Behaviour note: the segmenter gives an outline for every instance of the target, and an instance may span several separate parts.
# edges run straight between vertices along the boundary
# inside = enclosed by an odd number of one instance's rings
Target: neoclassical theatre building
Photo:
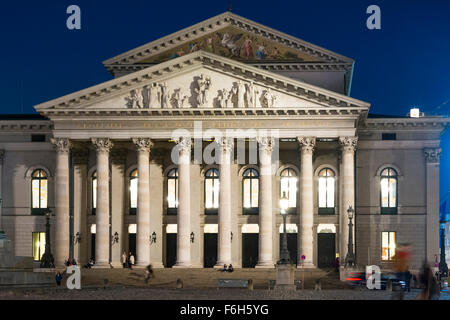
[[[2,116],[0,121],[1,177],[1,225],[18,256],[33,256],[38,266],[45,247],[45,208],[51,209],[51,246],[56,265],[61,266],[69,256],[84,264],[92,257],[98,267],[120,267],[122,252],[134,252],[137,266],[200,268],[232,263],[236,268],[273,267],[279,257],[281,236],[283,228],[279,199],[286,198],[288,245],[292,261],[300,265],[300,256],[305,255],[303,266],[317,268],[333,266],[336,256],[343,261],[348,251],[349,231],[349,206],[354,209],[352,235],[357,264],[375,264],[387,269],[391,265],[398,245],[409,244],[412,248],[411,268],[418,268],[424,259],[433,261],[439,252],[439,180],[440,136],[448,124],[448,119],[435,116],[386,116],[369,113],[370,104],[350,97],[354,60],[230,13],[222,14],[104,61],[104,65],[114,78],[98,85],[34,106],[39,115]],[[203,158],[212,148],[221,161],[210,163]],[[207,131],[213,134],[208,138],[202,134]]]

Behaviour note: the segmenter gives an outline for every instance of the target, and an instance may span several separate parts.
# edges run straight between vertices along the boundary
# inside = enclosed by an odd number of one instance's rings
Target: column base
[[[271,269],[275,268],[275,265],[273,261],[268,261],[264,262],[258,262],[258,263],[255,267],[256,269],[261,268]]]
[[[179,262],[179,263],[177,262],[176,264],[171,267],[174,268],[179,268],[177,269],[186,268],[191,268],[192,266],[192,264],[191,263],[183,262]]]
[[[217,262],[213,267],[214,269],[218,269],[223,268],[225,264],[228,266],[233,263],[229,262]]]
[[[123,264],[119,262],[112,262],[111,265],[112,268],[123,268]]]
[[[164,268],[164,266],[162,262],[152,262],[151,264],[153,268],[159,269]]]
[[[95,263],[92,267],[94,269],[110,269],[111,267],[111,265],[107,262],[97,262],[99,263]]]
[[[305,262],[302,264],[297,265],[297,269],[302,269],[302,268],[306,269],[310,268],[308,269],[315,268],[313,269],[318,268],[311,262]]]

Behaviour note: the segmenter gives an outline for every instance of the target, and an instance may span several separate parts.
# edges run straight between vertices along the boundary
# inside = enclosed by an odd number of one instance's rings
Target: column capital
[[[313,152],[316,145],[316,138],[314,137],[297,137],[297,139],[301,148],[302,152],[308,153],[312,153]]]
[[[425,159],[427,163],[438,163],[440,162],[441,148],[424,148],[424,153]]]
[[[109,153],[113,145],[112,141],[108,138],[91,138],[91,141],[94,146],[98,152],[105,152]]]
[[[215,138],[216,144],[217,142],[220,146],[222,152],[230,152],[233,150],[234,144],[234,138],[224,137],[218,137],[220,138]]]
[[[257,137],[257,141],[259,145],[259,149],[262,150],[270,152],[272,152],[275,143],[275,139],[272,137],[262,136],[264,137]]]
[[[51,138],[51,142],[54,146],[57,152],[59,152],[68,153],[70,150],[72,146],[72,145],[69,139],[67,138]]]
[[[153,147],[153,143],[150,138],[133,138],[132,140],[133,142],[136,146],[138,150],[138,151],[149,152],[151,151],[149,150]]]
[[[348,137],[339,137],[339,142],[341,146],[341,150],[345,152],[353,152],[355,151],[358,140],[358,137],[354,136],[355,137],[350,136]]]
[[[190,153],[192,144],[191,138],[181,137],[178,138],[174,140],[176,144],[177,144],[179,148],[179,152],[185,152]]]

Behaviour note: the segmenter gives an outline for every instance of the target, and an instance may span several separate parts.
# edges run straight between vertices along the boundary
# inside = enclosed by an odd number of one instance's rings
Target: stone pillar
[[[313,252],[314,237],[313,232],[314,209],[313,184],[313,152],[315,147],[316,141],[315,137],[298,137],[298,141],[301,149],[301,161],[300,184],[300,197],[301,213],[299,219],[298,237],[299,241],[299,249],[298,254],[299,256],[304,255],[306,259],[303,262],[303,267],[314,267]]]
[[[96,220],[95,257],[96,255],[95,268],[109,268],[109,252],[111,240],[110,237],[110,207],[109,198],[110,194],[109,185],[109,153],[113,145],[112,141],[107,138],[93,138],[92,140],[97,152],[97,197]]]
[[[349,222],[347,211],[350,205],[355,210],[355,187],[354,178],[355,180],[354,156],[358,138],[356,137],[340,137],[339,142],[341,146],[342,154],[340,180],[341,178],[341,195],[339,227],[340,231],[340,250],[339,248],[341,265],[344,265],[348,250]],[[353,236],[355,236],[355,224],[357,211],[355,211],[353,221]],[[355,237],[353,242],[355,245]]]
[[[111,200],[111,235],[113,236],[117,232],[119,236],[118,242],[112,242],[111,255],[111,266],[121,268],[122,264],[121,260],[125,242],[128,235],[124,227],[125,205],[125,195],[127,191],[125,184],[125,163],[128,150],[124,149],[116,149],[111,152],[111,193],[113,196]]]
[[[234,142],[234,138],[224,138],[225,137],[216,140],[220,147],[220,157],[219,180],[220,181],[219,196],[218,225],[218,260],[215,267],[223,268],[224,264],[232,264],[231,247],[231,157],[233,150]]]
[[[87,171],[88,157],[89,153],[87,149],[73,149],[73,167],[74,173],[73,175],[74,179],[73,196],[74,201],[73,205],[74,209],[74,234],[75,238],[74,247],[74,257],[79,265],[85,265],[88,261],[88,250],[89,234],[87,226]],[[79,233],[80,239],[77,241],[77,233]]]
[[[64,266],[64,262],[69,258],[70,243],[69,234],[69,165],[69,154],[71,146],[71,142],[66,138],[52,138],[51,141],[55,146],[56,150],[56,163],[55,186],[55,203],[56,219],[54,251],[55,266],[58,267]]]
[[[191,231],[190,222],[190,173],[191,151],[191,138],[181,138],[175,142],[177,142],[178,153],[179,157],[178,159],[179,189],[179,201],[177,217],[177,261],[174,267],[177,268],[185,268],[191,266],[190,241],[190,235]]]
[[[269,137],[258,138],[259,149],[260,169],[259,203],[259,255],[257,268],[274,268],[273,253],[273,219],[272,188],[272,152],[274,145],[274,139]]]
[[[136,241],[136,266],[141,267],[147,266],[150,262],[150,203],[149,172],[150,159],[149,161],[150,149],[153,144],[149,138],[138,138],[133,139],[138,151],[138,188],[137,211],[136,222],[137,226]]]
[[[435,261],[435,255],[439,255],[439,237],[440,233],[439,226],[439,173],[441,149],[439,148],[425,148],[424,151],[426,166],[426,206],[427,210],[426,221],[426,259],[430,262]]]

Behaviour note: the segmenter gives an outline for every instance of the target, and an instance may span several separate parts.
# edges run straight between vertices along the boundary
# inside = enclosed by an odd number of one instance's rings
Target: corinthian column
[[[93,138],[92,141],[96,149],[97,155],[97,197],[96,220],[95,256],[96,258],[95,267],[100,268],[109,267],[109,252],[111,240],[110,241],[109,218],[110,214],[109,195],[109,152],[113,145],[110,139],[106,138]]]
[[[272,152],[274,145],[274,139],[270,137],[262,137],[258,139],[259,147],[260,169],[259,207],[259,256],[257,268],[274,268],[272,243],[273,239],[273,218],[272,195]]]
[[[191,266],[190,241],[190,234],[191,230],[190,225],[190,173],[191,151],[191,138],[181,138],[176,141],[179,155],[178,161],[179,183],[179,201],[177,217],[177,261],[174,267],[177,268],[185,268]]]
[[[55,266],[58,267],[64,266],[64,262],[69,258],[70,243],[69,234],[69,184],[69,154],[71,146],[71,142],[66,138],[52,138],[51,141],[54,145],[56,149],[56,163],[55,186],[55,203],[56,217],[55,240],[54,252],[55,254]]]
[[[313,232],[313,210],[314,206],[313,191],[313,153],[316,142],[315,137],[298,137],[298,141],[301,149],[301,166],[300,189],[301,212],[299,222],[300,228],[298,228],[299,234],[298,239],[300,240],[299,245],[299,255],[304,255],[306,259],[302,262],[304,267],[314,267],[313,260],[313,245],[314,241]]]
[[[340,232],[340,261],[344,264],[348,249],[348,238],[349,232],[348,219],[348,215],[347,211],[349,207],[355,208],[354,197],[355,193],[354,174],[354,155],[358,138],[356,137],[340,137],[339,142],[341,145],[342,154],[341,173],[341,197],[339,226]],[[352,231],[353,235],[355,235],[354,230]],[[355,223],[353,223],[353,229],[354,229]]]
[[[424,151],[426,166],[426,206],[427,210],[426,221],[426,254],[425,258],[429,261],[434,261],[435,255],[439,255],[439,213],[439,173],[441,149],[439,148],[425,148]]]
[[[150,149],[153,144],[150,139],[146,138],[133,139],[133,141],[137,147],[138,153],[138,188],[137,209],[136,224],[137,222],[136,245],[136,251],[137,260],[136,265],[139,267],[146,267],[150,262],[150,201],[149,197],[150,193],[149,182],[149,159]]]
[[[220,187],[219,192],[218,241],[218,260],[215,267],[223,267],[224,264],[231,264],[231,195],[231,156],[234,144],[234,138],[226,138],[224,137],[216,140],[220,147],[220,160],[219,175]]]

